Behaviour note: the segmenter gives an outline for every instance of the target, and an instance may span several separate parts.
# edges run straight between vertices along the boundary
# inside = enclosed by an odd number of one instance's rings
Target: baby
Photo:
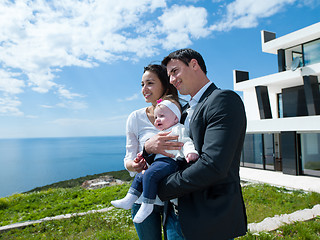
[[[142,173],[138,173],[135,177],[131,186],[127,194],[123,199],[111,201],[111,204],[116,207],[126,209],[130,209],[134,203],[140,196],[142,194],[143,195],[141,207],[135,216],[132,222],[139,223],[143,221],[152,213],[157,193],[158,183],[165,177],[178,170],[178,165],[177,158],[185,158],[187,162],[196,161],[199,156],[195,148],[191,139],[189,138],[188,133],[183,124],[180,124],[181,112],[179,103],[178,103],[171,99],[165,100],[160,99],[154,110],[155,121],[154,124],[157,129],[161,131],[171,131],[170,135],[178,135],[179,137],[178,141],[184,143],[184,144],[181,150],[171,150],[166,152],[176,155],[174,159],[165,156],[160,154],[156,155],[153,163],[149,167],[149,168]],[[141,154],[139,153],[137,158],[141,158]]]

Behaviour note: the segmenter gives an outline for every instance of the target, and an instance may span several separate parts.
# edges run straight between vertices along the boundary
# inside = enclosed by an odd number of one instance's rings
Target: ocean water
[[[86,137],[64,138],[47,138],[13,139],[0,139],[0,197],[8,196],[14,193],[20,193],[42,186],[56,182],[104,172],[120,170],[124,169],[123,163],[123,159],[125,155],[125,136],[117,137]]]

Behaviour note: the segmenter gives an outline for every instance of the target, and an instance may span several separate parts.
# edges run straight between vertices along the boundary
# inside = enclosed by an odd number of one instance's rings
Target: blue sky
[[[68,1],[56,0],[52,1],[36,0],[1,0],[0,5],[0,138],[92,136],[124,135],[126,118],[133,110],[147,106],[140,92],[140,86],[143,67],[152,62],[159,63],[167,54],[176,49],[190,47],[200,52],[206,61],[209,79],[221,88],[233,89],[233,69],[249,71],[250,79],[277,72],[277,56],[261,52],[260,30],[274,31],[278,37],[319,22],[320,0],[237,0],[233,1],[209,0],[98,0]]]

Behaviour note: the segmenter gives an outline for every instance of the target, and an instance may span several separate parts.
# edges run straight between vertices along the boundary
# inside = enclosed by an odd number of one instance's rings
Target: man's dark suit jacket
[[[246,234],[247,228],[247,222],[245,208],[242,196],[239,173],[240,157],[246,130],[246,119],[244,107],[241,99],[235,92],[227,90],[220,90],[212,83],[201,98],[195,109],[190,122],[190,135],[200,156],[196,162],[188,165],[185,169],[175,173],[164,179],[159,186],[158,194],[161,200],[165,201],[178,197],[178,201],[179,219],[183,233],[186,239],[195,240],[206,240],[229,239]]]

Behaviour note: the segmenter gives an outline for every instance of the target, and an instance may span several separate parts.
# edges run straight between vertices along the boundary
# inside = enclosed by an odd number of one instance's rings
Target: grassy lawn
[[[89,210],[96,210],[111,206],[110,201],[116,198],[120,198],[124,196],[129,188],[130,184],[125,184],[120,186],[116,186],[93,190],[87,190],[80,187],[83,180],[73,180],[72,185],[66,181],[58,183],[53,186],[46,186],[24,194],[17,194],[4,198],[0,198],[0,226],[20,222],[31,220],[36,220],[47,217],[70,213],[85,212]],[[114,209],[106,213],[96,213],[83,216],[79,216],[64,220],[46,222],[0,233],[0,239],[138,239],[131,218],[129,210]],[[311,208],[315,205],[320,203],[320,194],[300,191],[293,191],[261,184],[253,184],[243,187],[244,200],[247,208],[248,222],[250,223],[262,221],[265,217],[271,217],[285,213],[291,213],[300,209]],[[257,234],[249,233],[245,236],[238,239],[320,239],[320,219],[319,217],[311,221],[297,223],[285,226],[271,233],[261,233]],[[124,170],[107,175],[114,175],[125,180],[129,179]],[[87,176],[85,180],[96,177]]]
[[[278,240],[282,239],[289,240],[315,240],[320,239],[320,218],[318,217],[315,219],[310,221],[304,222],[298,222],[290,225],[286,225],[276,230],[269,233],[264,232],[260,233],[249,233],[245,236],[236,239],[247,240]]]
[[[276,215],[292,213],[293,212],[302,209],[311,208],[315,205],[320,203],[320,194],[302,191],[296,191],[288,190],[284,188],[279,188],[275,187],[265,184],[257,184],[259,185],[254,185],[243,187],[243,196],[247,211],[249,223],[260,222],[267,217],[272,217]]]

